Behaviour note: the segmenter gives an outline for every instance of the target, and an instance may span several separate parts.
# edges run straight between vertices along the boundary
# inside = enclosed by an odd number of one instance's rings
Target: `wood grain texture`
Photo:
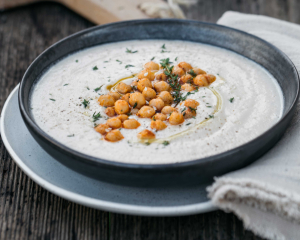
[[[7,152],[1,139],[0,144],[0,239],[86,239],[99,239],[120,240],[135,239],[176,240],[180,239],[203,240],[257,240],[262,239],[254,236],[251,232],[244,230],[241,222],[232,214],[227,214],[220,211],[192,216],[157,218],[132,216],[108,213],[103,211],[96,210],[78,205],[53,195],[36,184],[25,175],[15,164]],[[28,65],[46,48],[60,39],[78,31],[94,25],[61,5],[53,3],[43,3],[15,9],[0,13],[0,109],[1,111],[5,100],[14,87],[18,84]],[[300,23],[300,1],[292,0],[274,0],[270,1],[256,0],[239,0],[235,1],[223,0],[216,0],[208,1],[200,0],[197,6],[183,8],[188,18],[206,21],[215,22],[225,11],[230,10],[266,15],[294,22]]]

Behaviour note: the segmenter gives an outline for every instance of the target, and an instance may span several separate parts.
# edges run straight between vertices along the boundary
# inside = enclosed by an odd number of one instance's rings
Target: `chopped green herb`
[[[108,63],[110,61],[104,61],[104,63]]]
[[[228,100],[232,103],[234,101],[234,97],[232,98],[231,98]]]
[[[50,100],[55,101],[57,100],[50,98]]]
[[[156,58],[154,57],[152,57],[151,60],[152,61]]]
[[[171,51],[167,51],[162,49],[161,52],[162,53],[169,53]]]
[[[82,103],[84,106],[84,108],[86,108],[90,102],[85,99],[84,100]]]
[[[146,146],[150,145],[150,142],[145,142],[145,145],[148,145]]]
[[[197,75],[192,68],[188,73],[194,77],[198,76]]]
[[[134,109],[137,105],[137,102],[136,101],[133,107]]]
[[[70,135],[66,136],[68,137],[74,137],[76,135],[74,134]]]
[[[189,109],[194,112],[196,112],[197,109],[193,108],[189,106]]]
[[[62,86],[66,86],[70,84],[65,84]]]
[[[161,47],[162,49],[166,49],[165,45],[164,43]]]
[[[185,111],[186,109],[186,107],[184,107],[184,108],[181,112],[181,113]]]
[[[168,141],[164,141],[162,144],[166,146],[170,144],[170,142]]]
[[[96,113],[95,111],[92,117],[93,117],[93,122],[95,122],[101,118],[103,117],[101,115],[99,111],[96,115]]]
[[[91,88],[87,87],[86,86],[87,90],[91,90],[89,89]]]
[[[177,61],[178,57],[177,58],[176,56],[175,61]]]
[[[95,66],[93,68],[94,72],[96,70],[98,70],[98,68],[99,67]]]
[[[209,115],[209,118],[214,118],[214,115]]]
[[[212,106],[211,106],[207,106],[205,107],[212,108]]]
[[[100,91],[103,85],[102,85],[99,87],[94,89],[95,92],[99,91],[99,89]]]
[[[78,61],[79,60],[74,61],[77,63]]]
[[[118,60],[115,61],[120,62],[118,63],[122,64],[122,61]]]
[[[139,52],[137,50],[135,51],[129,50],[127,47],[126,49],[126,53],[134,53]]]
[[[205,98],[207,96],[202,96],[202,98]]]
[[[187,123],[186,126],[190,125],[192,123]]]
[[[126,65],[125,68],[134,67],[134,65]]]

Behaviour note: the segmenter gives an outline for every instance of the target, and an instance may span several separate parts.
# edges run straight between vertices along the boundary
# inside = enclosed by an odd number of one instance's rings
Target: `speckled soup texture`
[[[104,159],[122,162],[148,164],[161,164],[187,161],[217,154],[241,145],[257,137],[277,122],[282,114],[283,97],[275,79],[264,69],[252,61],[234,53],[226,50],[208,45],[183,41],[143,40],[145,41],[128,41],[108,44],[86,49],[65,58],[51,67],[37,82],[34,86],[31,95],[31,107],[34,118],[39,127],[56,140],[77,151]],[[186,119],[183,124],[175,126],[167,123],[168,127],[164,131],[155,132],[157,141],[148,146],[138,141],[137,134],[145,129],[150,129],[151,119],[141,119],[134,115],[128,117],[137,119],[142,125],[136,129],[121,129],[124,139],[115,143],[105,141],[94,129],[95,124],[105,123],[108,118],[104,112],[105,108],[99,105],[97,100],[99,96],[108,92],[107,87],[124,78],[129,77],[141,71],[144,64],[152,59],[158,63],[164,58],[169,58],[173,65],[183,61],[188,62],[194,67],[198,67],[217,77],[216,81],[208,87],[203,87],[197,92],[188,96],[188,98],[197,100],[200,104],[197,109],[197,118]],[[94,123],[92,115],[99,112],[102,117]],[[82,104],[84,98],[90,102],[86,109]],[[136,77],[125,79],[124,83],[130,84]],[[169,141],[170,145],[161,144],[165,141]],[[127,49],[131,50],[135,53],[129,53]]]

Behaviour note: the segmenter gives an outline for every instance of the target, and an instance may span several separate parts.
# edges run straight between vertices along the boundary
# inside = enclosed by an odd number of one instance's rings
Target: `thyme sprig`
[[[101,115],[99,111],[96,115],[96,112],[94,112],[92,118],[93,116],[93,122],[95,122],[101,118],[103,117]]]
[[[84,99],[84,101],[82,103],[84,106],[85,109],[89,104],[90,102],[88,100]]]

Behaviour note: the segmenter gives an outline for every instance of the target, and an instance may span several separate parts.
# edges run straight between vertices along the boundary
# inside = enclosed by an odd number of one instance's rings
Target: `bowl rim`
[[[233,153],[244,149],[263,138],[266,135],[278,128],[285,119],[288,118],[291,111],[296,104],[299,97],[299,87],[300,81],[299,74],[294,64],[286,54],[272,44],[258,37],[243,31],[229,27],[217,24],[193,20],[171,19],[143,19],[139,20],[134,20],[115,22],[91,27],[72,34],[58,41],[46,49],[29,65],[22,78],[19,89],[18,96],[19,106],[23,119],[39,137],[41,137],[49,144],[70,156],[78,158],[82,161],[95,165],[105,165],[108,167],[116,167],[130,169],[141,169],[148,170],[146,169],[160,170],[184,168],[200,164],[205,164],[219,160]],[[296,96],[284,115],[282,115],[279,121],[261,134],[253,139],[243,144],[236,147],[220,153],[206,157],[191,160],[183,162],[156,164],[146,164],[119,162],[117,161],[104,159],[83,153],[66,146],[49,135],[36,124],[25,108],[23,101],[22,89],[24,88],[29,70],[34,67],[34,64],[39,61],[44,54],[58,45],[71,39],[94,31],[100,29],[117,26],[126,25],[146,24],[151,23],[158,23],[160,22],[164,23],[199,24],[216,27],[222,29],[236,32],[238,33],[267,45],[277,51],[292,67],[296,74],[297,80]],[[249,59],[248,57],[236,52],[236,53]],[[223,48],[229,51],[235,52],[229,49]],[[69,54],[77,52],[75,51]]]

